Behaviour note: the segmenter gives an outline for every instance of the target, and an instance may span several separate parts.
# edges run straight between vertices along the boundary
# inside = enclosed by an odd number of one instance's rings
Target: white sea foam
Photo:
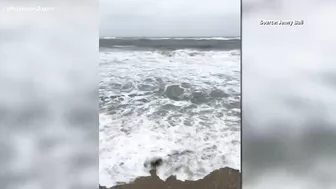
[[[100,37],[103,39],[116,39],[116,37]]]
[[[144,166],[145,161],[153,157],[163,157],[164,163],[158,170],[158,176],[164,180],[171,175],[176,175],[179,180],[194,180],[202,178],[213,170],[227,166],[236,169],[240,169],[240,144],[239,107],[230,107],[230,104],[239,103],[240,85],[240,64],[239,51],[206,51],[182,50],[162,52],[158,51],[110,51],[101,52],[100,75],[101,80],[100,87],[100,96],[108,99],[101,103],[100,122],[100,185],[107,186],[112,186],[120,182],[129,182],[140,176],[148,176],[149,172]],[[159,90],[161,86],[182,85],[184,84],[184,96],[187,100],[174,100],[153,92]],[[227,98],[211,99],[203,103],[191,103],[192,96],[199,91],[208,94],[228,94]],[[109,97],[111,96],[123,96],[119,99]],[[123,87],[128,90],[119,90]]]

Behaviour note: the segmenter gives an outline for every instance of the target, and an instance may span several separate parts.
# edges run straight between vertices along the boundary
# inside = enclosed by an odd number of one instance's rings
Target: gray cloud
[[[240,2],[235,0],[183,0],[185,1],[175,0],[168,1],[162,0],[100,0],[100,13],[101,17],[100,24],[100,36],[239,36],[240,30]]]

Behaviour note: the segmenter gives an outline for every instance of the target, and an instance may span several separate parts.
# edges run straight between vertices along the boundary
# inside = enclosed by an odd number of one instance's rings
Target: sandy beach
[[[208,175],[204,178],[196,181],[184,181],[176,180],[175,176],[171,176],[165,181],[163,181],[156,176],[156,171],[154,170],[151,171],[151,176],[147,177],[139,177],[132,183],[115,186],[111,188],[107,188],[99,185],[99,189],[241,189],[241,174],[239,171],[229,168],[222,168],[214,171]]]

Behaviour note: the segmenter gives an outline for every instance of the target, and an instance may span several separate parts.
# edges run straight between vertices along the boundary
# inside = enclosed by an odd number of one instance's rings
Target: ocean
[[[100,140],[99,161],[100,185],[109,187],[122,183],[128,183],[140,176],[149,176],[149,169],[146,163],[154,158],[162,158],[163,164],[158,168],[157,175],[164,180],[171,175],[176,175],[177,179],[184,180],[199,180],[217,168],[228,167],[240,170],[240,78],[240,38],[101,38],[100,42],[99,87],[99,118],[100,122],[99,129]]]

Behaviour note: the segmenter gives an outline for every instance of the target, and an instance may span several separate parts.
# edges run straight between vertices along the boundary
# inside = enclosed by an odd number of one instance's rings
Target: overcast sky
[[[108,36],[113,37],[148,36],[158,37],[171,36],[239,36],[240,32],[240,0],[100,0],[100,13],[101,17],[100,24],[100,36],[104,37]]]

